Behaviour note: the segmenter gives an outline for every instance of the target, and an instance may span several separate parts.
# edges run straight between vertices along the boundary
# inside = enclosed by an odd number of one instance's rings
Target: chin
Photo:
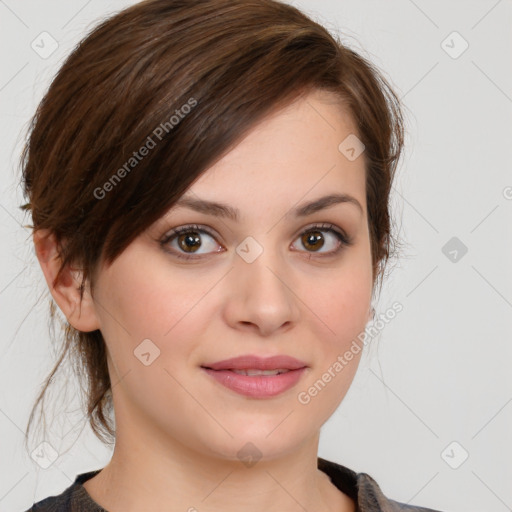
[[[304,431],[293,433],[289,431],[285,432],[281,431],[281,427],[275,428],[282,421],[282,417],[274,423],[273,429],[261,428],[253,424],[251,428],[240,429],[236,430],[232,429],[228,429],[233,437],[224,432],[218,434],[215,439],[210,438],[202,440],[202,444],[205,448],[202,453],[208,452],[214,457],[228,461],[236,461],[245,462],[248,467],[250,467],[250,461],[265,460],[272,460],[284,456],[293,451],[305,441],[304,435]],[[269,437],[269,432],[272,432]]]

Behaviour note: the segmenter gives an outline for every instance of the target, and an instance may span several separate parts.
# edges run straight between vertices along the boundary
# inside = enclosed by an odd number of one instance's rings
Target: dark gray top
[[[409,505],[386,498],[376,482],[367,473],[357,473],[352,470],[341,465],[318,457],[318,468],[329,476],[333,484],[340,490],[352,498],[356,504],[356,512],[442,512],[431,509]],[[101,468],[90,472],[79,474],[71,485],[60,494],[56,496],[51,496],[36,503],[26,512],[108,512],[93,500],[82,484],[100,472]]]

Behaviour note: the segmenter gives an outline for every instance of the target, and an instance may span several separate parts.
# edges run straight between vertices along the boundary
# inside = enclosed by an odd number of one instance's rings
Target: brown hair
[[[22,154],[23,186],[28,203],[21,207],[31,211],[34,230],[47,229],[56,235],[63,265],[78,264],[83,273],[82,289],[88,278],[92,294],[95,269],[103,259],[109,264],[142,232],[164,214],[199,176],[232,148],[263,117],[313,89],[332,91],[352,115],[365,148],[366,190],[374,285],[397,244],[390,230],[389,194],[403,143],[403,121],[398,98],[377,69],[296,8],[273,0],[147,0],[129,7],[98,25],[73,51],[53,80],[32,121],[28,141]],[[79,332],[67,323],[63,350],[34,404],[27,427],[27,435],[36,409],[68,351],[73,355],[76,371],[86,384],[87,415],[94,433],[106,443],[116,436],[109,415],[112,406],[111,385],[107,367],[105,342],[100,331]],[[149,150],[139,159],[143,147]]]

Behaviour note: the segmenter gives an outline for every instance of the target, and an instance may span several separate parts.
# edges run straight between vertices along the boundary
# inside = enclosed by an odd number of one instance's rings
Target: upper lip
[[[267,370],[284,369],[293,370],[302,368],[307,366],[305,363],[293,357],[285,355],[279,355],[268,357],[262,357],[254,355],[243,355],[241,356],[232,358],[216,362],[201,365],[202,367],[217,370],[228,370],[232,369],[237,370],[245,370],[252,369]]]

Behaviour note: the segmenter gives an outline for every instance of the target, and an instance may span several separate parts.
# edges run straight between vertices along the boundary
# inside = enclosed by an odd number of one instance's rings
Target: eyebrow
[[[358,200],[353,196],[346,194],[330,194],[300,205],[288,212],[285,216],[305,217],[319,211],[338,204],[351,204],[357,207],[364,214],[363,208]],[[174,205],[176,207],[184,207],[202,213],[220,217],[228,218],[236,222],[240,219],[240,214],[239,210],[223,203],[194,198],[186,196],[182,196]]]

